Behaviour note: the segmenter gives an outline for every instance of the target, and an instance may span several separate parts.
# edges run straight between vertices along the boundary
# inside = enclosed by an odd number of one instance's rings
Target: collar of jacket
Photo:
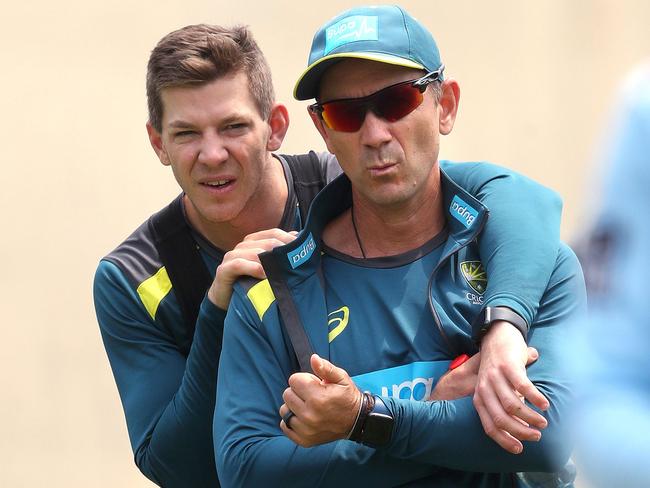
[[[322,244],[322,232],[328,222],[350,207],[352,197],[350,181],[345,174],[341,174],[323,189],[314,200],[309,211],[306,224],[295,240],[286,245],[277,247],[271,251],[261,254],[260,259],[268,277],[280,273],[284,274],[286,279],[291,282],[299,281],[311,275],[319,269]],[[490,211],[484,205],[454,182],[444,171],[440,168],[445,213],[449,234],[443,253],[443,257],[472,241],[481,232]]]

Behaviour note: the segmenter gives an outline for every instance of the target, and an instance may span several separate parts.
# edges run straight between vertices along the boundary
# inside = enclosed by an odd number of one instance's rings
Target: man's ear
[[[280,148],[289,127],[289,115],[286,106],[282,104],[274,104],[269,115],[268,121],[271,131],[267,143],[267,151],[276,151]]]
[[[447,135],[452,131],[455,121],[458,109],[460,96],[460,89],[458,83],[452,79],[448,79],[443,81],[441,86],[442,92],[439,103],[439,130],[442,135]]]
[[[171,164],[166,152],[163,146],[162,139],[162,135],[154,128],[150,122],[146,122],[146,128],[150,143],[152,147],[162,164],[168,166]]]

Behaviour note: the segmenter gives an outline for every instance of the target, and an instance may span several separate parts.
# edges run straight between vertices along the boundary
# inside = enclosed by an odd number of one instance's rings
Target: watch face
[[[387,444],[391,439],[393,427],[393,419],[391,416],[379,413],[370,413],[366,419],[362,436],[364,444],[368,444],[372,446],[381,446]]]

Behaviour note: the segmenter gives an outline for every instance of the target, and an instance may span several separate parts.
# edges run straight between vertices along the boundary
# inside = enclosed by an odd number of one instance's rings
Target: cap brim
[[[300,100],[306,100],[316,98],[317,93],[318,83],[324,72],[335,63],[346,58],[364,59],[374,61],[410,68],[419,69],[427,69],[422,65],[410,60],[383,53],[363,52],[347,52],[345,53],[338,53],[326,56],[311,64],[302,74],[296,83],[293,94],[295,99]]]

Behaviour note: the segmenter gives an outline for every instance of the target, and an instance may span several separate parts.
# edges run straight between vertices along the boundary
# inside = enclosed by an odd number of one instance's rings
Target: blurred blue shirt
[[[589,285],[589,320],[582,326],[578,368],[583,386],[582,407],[577,420],[580,442],[576,457],[592,487],[650,487],[650,62],[634,71],[624,84],[617,108],[617,117],[612,123],[605,155],[606,172],[603,187],[602,207],[583,262]]]

